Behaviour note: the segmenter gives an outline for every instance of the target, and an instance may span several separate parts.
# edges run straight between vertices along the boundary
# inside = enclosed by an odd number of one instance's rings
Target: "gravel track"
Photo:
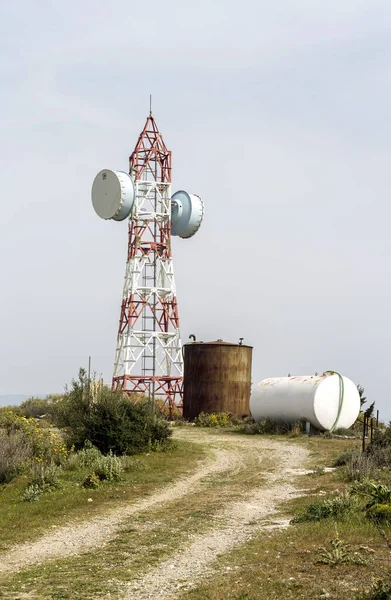
[[[0,573],[13,572],[34,564],[38,564],[48,560],[75,555],[99,547],[113,537],[120,529],[123,522],[130,516],[146,511],[151,508],[176,500],[195,490],[205,477],[225,471],[234,469],[239,466],[240,457],[236,457],[229,451],[218,448],[213,450],[213,459],[203,462],[193,475],[183,478],[151,496],[132,505],[123,506],[110,511],[106,515],[93,518],[82,523],[61,527],[45,535],[36,541],[24,543],[15,547],[1,555]]]
[[[303,474],[303,467],[308,455],[306,450],[298,446],[274,441],[250,438],[233,438],[229,441],[226,436],[211,436],[202,431],[189,436],[186,431],[187,439],[210,444],[223,443],[234,451],[238,449],[245,450],[252,458],[256,452],[261,460],[266,451],[272,450],[275,455],[277,472],[265,473],[268,481],[267,485],[254,490],[241,501],[230,503],[223,508],[212,531],[202,534],[189,536],[189,541],[186,546],[136,581],[126,585],[120,596],[124,600],[170,599],[179,598],[182,591],[189,589],[204,579],[211,576],[216,570],[216,557],[251,539],[252,535],[262,528],[285,527],[290,521],[284,520],[275,521],[271,524],[264,518],[276,511],[278,505],[302,493],[284,479]]]
[[[158,565],[142,574],[140,578],[130,583],[118,583],[118,597],[122,600],[170,599],[178,598],[181,592],[193,586],[216,570],[216,557],[243,543],[262,528],[269,528],[288,524],[281,521],[271,525],[266,519],[277,510],[279,504],[300,493],[292,484],[295,476],[302,474],[308,454],[305,449],[295,444],[252,436],[241,437],[226,433],[218,434],[196,428],[175,428],[174,438],[205,444],[211,451],[211,458],[202,462],[193,474],[185,477],[135,504],[123,505],[109,511],[104,515],[51,531],[36,541],[16,546],[1,556],[0,573],[9,573],[53,559],[64,558],[98,548],[114,538],[129,517],[177,500],[206,486],[212,485],[215,477],[224,473],[229,477],[250,464],[255,466],[267,456],[273,458],[273,469],[265,471],[260,467],[268,482],[243,490],[242,499],[224,504],[207,532],[202,534],[189,533],[186,544]]]

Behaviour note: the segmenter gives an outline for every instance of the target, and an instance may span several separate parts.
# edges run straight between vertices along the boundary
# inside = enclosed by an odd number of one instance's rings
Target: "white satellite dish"
[[[190,238],[199,230],[204,216],[204,204],[202,200],[199,196],[187,193],[186,191],[180,190],[173,195],[171,199],[171,234],[183,238]]]
[[[130,214],[134,203],[135,195],[135,190],[133,180],[127,173],[120,171],[115,171],[108,169],[103,169],[96,176],[93,183],[91,192],[92,202],[95,212],[103,219],[112,219],[116,221],[121,221],[127,218]]]

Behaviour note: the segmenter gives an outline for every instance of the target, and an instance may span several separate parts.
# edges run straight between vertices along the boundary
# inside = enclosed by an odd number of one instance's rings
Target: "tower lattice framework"
[[[135,201],[129,221],[127,262],[120,315],[113,378],[113,388],[121,388],[129,395],[138,393],[162,398],[168,405],[171,413],[175,405],[181,404],[182,395],[183,363],[171,245],[171,153],[167,148],[151,113],[130,157],[130,173],[135,182]]]

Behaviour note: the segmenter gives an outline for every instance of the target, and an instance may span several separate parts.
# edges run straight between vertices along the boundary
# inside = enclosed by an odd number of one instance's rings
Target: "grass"
[[[245,463],[227,477],[224,473],[207,478],[202,486],[181,499],[136,515],[124,522],[120,532],[109,543],[98,549],[79,556],[51,562],[0,578],[0,597],[9,600],[50,600],[118,598],[118,591],[125,582],[131,581],[188,543],[189,534],[201,533],[213,529],[222,506],[264,483],[262,470],[274,468],[267,451],[262,463],[247,454]],[[325,597],[323,591],[329,593],[331,599],[353,600],[359,592],[368,587],[374,575],[381,577],[390,568],[385,558],[388,554],[383,541],[374,527],[359,510],[337,521],[338,534],[341,540],[369,557],[371,564],[331,566],[316,563],[319,546],[330,547],[329,541],[335,536],[336,524],[332,519],[292,525],[286,530],[264,530],[256,522],[252,524],[252,537],[247,543],[217,558],[218,568],[215,575],[180,595],[180,600],[227,600],[314,599]],[[121,485],[103,487],[97,490],[77,490],[78,498],[72,506],[66,507],[67,515],[61,513],[61,506],[67,506],[58,499],[44,526],[58,523],[58,510],[63,522],[106,510],[108,504],[137,499],[169,481],[192,470],[200,458],[208,452],[199,445],[180,442],[172,453],[143,456],[139,468],[130,471]],[[309,467],[312,473],[299,476],[294,482],[298,488],[307,490],[306,496],[292,499],[284,505],[282,513],[290,517],[306,505],[322,499],[345,486],[340,469],[325,473],[324,467],[330,467],[340,453],[357,443],[351,440],[337,439],[272,436],[274,440],[306,447],[309,451]],[[38,510],[38,503],[24,503],[23,509]],[[227,432],[232,442],[238,434]],[[207,433],[213,437],[221,432],[213,430]],[[87,505],[87,497],[95,500]]]
[[[362,512],[356,511],[336,521],[332,519],[290,525],[288,529],[267,531],[254,529],[252,539],[244,545],[217,559],[217,574],[196,587],[180,595],[180,600],[229,600],[314,599],[328,597],[335,600],[353,600],[360,597],[363,591],[368,590],[375,577],[387,579],[391,565],[389,550],[373,525]],[[320,501],[337,490],[342,490],[345,486],[342,476],[342,469],[324,473],[321,469],[332,465],[337,455],[353,445],[351,440],[316,438],[302,438],[288,442],[304,445],[310,450],[310,465],[314,470],[314,474],[303,475],[296,479],[296,486],[307,490],[307,496],[292,499],[284,505],[282,514],[290,517],[311,503]],[[317,563],[319,547],[330,547],[330,540],[336,537],[336,530],[340,539],[351,546],[353,550],[364,554],[370,560],[367,565],[343,565],[331,566]],[[391,528],[386,532],[391,538]]]
[[[174,548],[178,548],[187,541],[189,532],[202,532],[210,526],[211,518],[218,510],[222,496],[203,493],[203,504],[198,494],[186,498],[186,502],[180,501],[170,504],[167,508],[139,515],[126,522],[120,532],[110,543],[97,551],[90,552],[78,557],[58,561],[47,565],[45,570],[38,566],[11,577],[6,577],[0,584],[0,597],[11,598],[20,588],[21,584],[30,590],[34,590],[37,598],[50,598],[53,593],[58,593],[65,588],[70,598],[78,597],[91,599],[104,597],[110,592],[115,593],[118,589],[118,583],[130,581],[169,556]]]
[[[220,573],[195,589],[181,595],[181,600],[238,600],[301,599],[311,599],[320,598],[324,589],[331,598],[353,600],[357,591],[366,588],[374,574],[379,574],[388,567],[376,561],[366,565],[345,565],[332,567],[316,563],[318,557],[317,550],[320,546],[328,546],[330,539],[334,534],[332,524],[324,522],[313,524],[304,524],[290,527],[289,530],[257,535],[244,546],[218,560]],[[369,551],[369,556],[380,559],[386,554],[378,548],[378,539],[366,521],[358,521],[353,523],[343,522],[338,524],[340,537],[357,549],[364,546],[375,550],[375,555]]]
[[[63,471],[60,478],[61,488],[45,494],[36,502],[23,502],[21,499],[27,484],[27,478],[22,476],[0,488],[0,552],[15,544],[35,539],[52,526],[68,525],[79,520],[95,516],[105,511],[115,503],[132,502],[153,492],[159,487],[164,486],[187,473],[191,473],[199,461],[207,456],[207,450],[199,445],[177,441],[170,451],[132,457],[127,458],[128,467],[123,476],[123,480],[115,484],[103,484],[97,489],[84,489],[81,485],[89,471]],[[90,497],[93,502],[87,502]]]
[[[44,569],[40,566],[27,569],[15,575],[0,577],[0,598],[15,599],[22,585],[33,593],[32,598],[50,599],[55,594],[64,594],[58,597],[87,599],[104,598],[111,592],[115,597],[120,582],[130,581],[172,554],[174,550],[184,546],[189,541],[189,534],[201,533],[213,527],[222,504],[243,496],[243,490],[263,483],[263,471],[272,467],[270,459],[267,455],[261,464],[255,456],[245,467],[231,473],[228,478],[225,473],[206,478],[202,487],[184,498],[136,515],[125,522],[119,534],[103,547],[79,556],[47,563]]]

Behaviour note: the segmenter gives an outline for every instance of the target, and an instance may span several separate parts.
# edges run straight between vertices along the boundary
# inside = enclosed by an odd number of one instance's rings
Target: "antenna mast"
[[[128,230],[128,252],[122,303],[119,322],[113,381],[113,388],[122,388],[128,395],[138,393],[160,396],[168,404],[170,415],[175,405],[181,404],[182,394],[183,362],[180,336],[178,311],[171,248],[171,153],[167,148],[152,115],[152,96],[150,96],[150,113],[129,160],[130,174],[135,184],[135,198]]]
[[[104,169],[97,174],[92,185],[91,197],[94,210],[101,219],[123,221],[128,218],[128,249],[125,276],[120,315],[112,385],[114,389],[121,389],[135,401],[142,395],[159,396],[167,406],[171,417],[175,407],[182,407],[183,362],[171,246],[171,235],[186,239],[191,237],[199,230],[204,214],[204,204],[199,196],[179,190],[171,197],[171,153],[167,148],[152,115],[152,96],[150,96],[150,113],[129,160],[129,175],[123,171]]]

